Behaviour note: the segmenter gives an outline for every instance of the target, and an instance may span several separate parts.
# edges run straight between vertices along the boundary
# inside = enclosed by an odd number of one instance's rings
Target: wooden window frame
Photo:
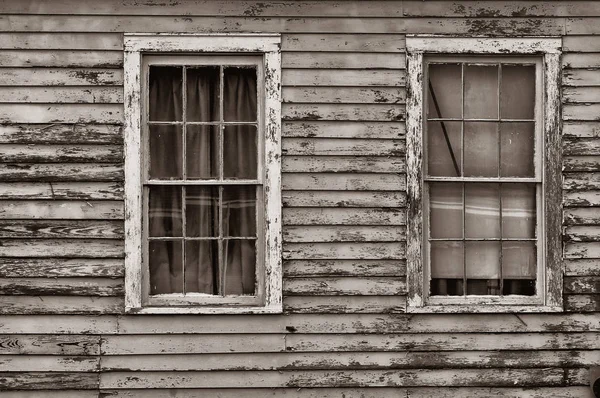
[[[563,276],[562,245],[561,241],[562,199],[560,79],[560,58],[562,43],[561,38],[462,38],[443,36],[408,36],[406,40],[407,56],[407,160],[407,311],[414,313],[440,313],[555,312],[563,311],[562,282]],[[544,236],[537,241],[542,242],[543,258],[538,264],[538,289],[537,301],[526,298],[520,299],[498,296],[429,296],[429,266],[427,260],[424,229],[427,225],[424,189],[424,117],[426,104],[424,103],[425,61],[427,56],[469,57],[494,56],[501,57],[506,55],[527,57],[536,56],[542,60],[542,114],[537,123],[541,122],[543,198],[543,209],[537,212],[543,217]]]
[[[144,314],[227,314],[282,313],[282,243],[281,198],[281,42],[279,34],[124,34],[124,64],[125,124],[124,129],[125,157],[125,309],[127,313]],[[259,109],[258,132],[259,155],[263,158],[259,162],[259,175],[257,179],[263,185],[263,201],[257,203],[257,212],[264,212],[261,225],[257,226],[261,245],[257,272],[259,292],[247,300],[223,298],[207,295],[193,295],[187,298],[174,295],[149,296],[149,274],[147,261],[144,257],[145,238],[143,225],[144,219],[143,189],[145,156],[143,139],[145,99],[143,94],[145,85],[143,81],[145,62],[144,57],[149,58],[155,55],[174,56],[183,65],[188,61],[193,64],[217,64],[227,56],[235,60],[237,56],[261,56],[262,62],[258,76],[258,88],[263,90],[258,102]]]

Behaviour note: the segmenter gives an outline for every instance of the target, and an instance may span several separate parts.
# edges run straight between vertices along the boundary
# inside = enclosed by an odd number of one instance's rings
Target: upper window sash
[[[561,216],[560,103],[559,91],[561,38],[469,38],[408,36],[406,44],[407,52],[407,165],[407,266],[408,312],[542,312],[562,310],[562,271]],[[423,230],[426,218],[424,201],[424,130],[425,114],[424,93],[425,57],[434,56],[438,55],[463,57],[495,56],[518,56],[539,55],[543,60],[543,95],[539,97],[543,108],[541,143],[544,149],[543,173],[544,209],[542,214],[546,236],[539,242],[544,245],[543,282],[543,301],[533,303],[528,299],[503,299],[499,297],[473,297],[454,303],[433,303],[428,296],[429,284]]]
[[[281,73],[280,36],[275,34],[124,34],[124,53],[125,123],[124,127],[125,147],[125,311],[137,313],[277,313],[282,311],[281,252],[281,90]],[[208,57],[231,56],[248,54],[261,56],[264,73],[264,100],[261,108],[264,143],[261,163],[264,167],[262,184],[265,188],[263,208],[265,212],[264,249],[264,301],[258,306],[228,306],[226,298],[220,306],[207,306],[207,302],[191,306],[174,299],[171,306],[150,306],[144,304],[143,285],[144,276],[142,223],[143,219],[143,173],[142,134],[144,119],[142,115],[144,98],[142,88],[143,69],[142,60],[144,54],[156,54],[195,58],[194,54]],[[214,62],[208,59],[201,60],[196,56],[196,62]]]

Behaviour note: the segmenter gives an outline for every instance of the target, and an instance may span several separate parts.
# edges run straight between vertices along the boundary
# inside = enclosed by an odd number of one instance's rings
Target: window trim
[[[408,36],[406,40],[407,56],[407,119],[406,123],[407,171],[407,311],[428,313],[443,312],[557,312],[563,310],[562,286],[563,273],[561,233],[562,213],[562,200],[560,84],[560,54],[562,43],[561,38],[460,38],[445,36]],[[546,244],[542,270],[545,275],[542,294],[542,303],[532,304],[517,300],[500,300],[489,297],[477,296],[462,300],[441,300],[437,298],[430,302],[426,287],[430,283],[424,279],[428,272],[424,259],[424,225],[423,180],[424,126],[424,59],[426,55],[468,56],[489,55],[518,55],[522,56],[539,55],[543,57],[543,94],[542,141],[544,154],[543,165],[543,175],[544,207],[543,211],[545,236],[540,240]]]
[[[279,34],[124,34],[124,100],[125,182],[125,308],[127,313],[146,314],[215,314],[282,313],[282,254],[281,191],[281,56],[280,51],[281,39]],[[148,305],[143,286],[148,274],[143,261],[143,217],[142,152],[143,106],[142,99],[143,54],[190,55],[198,54],[215,55],[262,55],[264,71],[264,92],[262,116],[264,146],[263,150],[264,222],[264,251],[263,258],[264,297],[262,305],[228,305],[225,298],[221,304],[207,303],[182,303],[175,298],[173,305],[165,306]]]

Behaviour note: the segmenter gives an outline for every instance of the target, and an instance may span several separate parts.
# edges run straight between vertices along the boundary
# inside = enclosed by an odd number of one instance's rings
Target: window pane
[[[220,106],[219,99],[220,90],[219,87],[219,66],[207,66],[205,67],[191,67],[187,69],[186,83],[187,87],[187,94],[186,121],[192,121],[207,122],[220,120],[219,111]]]
[[[219,212],[218,208],[219,198],[219,186],[186,186],[186,235],[192,237],[215,237],[219,236]]]
[[[465,65],[464,70],[465,97],[464,102],[464,110],[465,118],[489,119],[496,119],[498,116],[498,65]]]
[[[463,280],[464,272],[463,247],[463,241],[430,241],[431,257],[431,278],[434,279],[438,278],[459,279]]]
[[[255,240],[242,240],[226,239],[223,241],[224,257],[224,270],[225,276],[224,295],[255,295],[256,267],[256,259]]]
[[[178,237],[182,236],[182,208],[181,204],[182,198],[182,188],[177,186],[152,186],[148,188],[149,196],[148,201],[149,213],[148,211],[149,220],[149,236],[154,237]]]
[[[467,295],[499,295],[500,279],[500,241],[471,241],[465,243],[465,254],[467,285]]]
[[[502,243],[502,259],[503,293],[505,295],[515,294],[524,295],[535,295],[535,285],[537,266],[535,242],[505,242]]]
[[[498,146],[499,142],[498,137],[498,123],[492,122],[464,122],[464,143],[465,147],[464,176],[485,177],[498,177],[498,163],[499,150]]]
[[[149,125],[149,152],[150,162],[149,178],[154,179],[182,179],[182,164],[183,160],[182,149],[182,137],[181,126],[169,125]]]
[[[535,97],[535,65],[517,65],[503,64],[502,69],[501,100],[501,118],[524,119],[534,119]]]
[[[535,184],[502,184],[502,234],[504,238],[535,238],[536,210],[536,188]]]
[[[161,241],[151,240],[149,243],[149,262],[150,284],[150,295],[174,293],[181,293],[183,290],[182,241]]]
[[[253,179],[257,179],[257,160],[258,156],[256,127],[252,125],[228,125],[224,127],[223,144],[223,172],[224,178]]]
[[[224,70],[224,105],[223,112],[225,121],[242,121],[251,122],[257,120],[257,77],[255,68],[241,67],[226,67]]]
[[[223,235],[227,237],[256,237],[256,186],[252,185],[248,186],[225,186],[223,189],[223,202],[222,206],[223,220]]]
[[[464,279],[447,279],[431,279],[430,294],[433,296],[443,295],[448,296],[462,296],[464,293]]]
[[[457,238],[461,239],[463,236],[463,198],[462,183],[431,183],[429,192],[430,200],[430,232],[431,238]]]
[[[500,197],[499,184],[491,183],[476,183],[472,184],[465,184],[465,236],[468,238],[500,238]]]
[[[218,240],[201,240],[189,241],[185,242],[185,257],[185,289],[186,293],[202,293],[215,295],[219,294],[218,290],[219,286],[218,277],[219,279]]]
[[[182,121],[182,67],[166,66],[150,66],[149,71],[149,121]]]
[[[187,154],[186,159],[187,165],[187,178],[219,178],[219,127],[206,125],[187,125],[186,138],[186,148]]]
[[[430,64],[429,69],[428,106],[427,118],[461,118],[462,112],[461,106],[462,102],[461,97],[462,85],[461,68],[461,64]]]
[[[462,152],[461,143],[461,122],[427,122],[427,147],[428,169],[428,174],[432,176],[460,176]]]
[[[520,177],[532,177],[535,175],[534,162],[534,151],[535,129],[534,122],[524,123],[515,123],[505,122],[500,124],[501,150],[501,176]]]

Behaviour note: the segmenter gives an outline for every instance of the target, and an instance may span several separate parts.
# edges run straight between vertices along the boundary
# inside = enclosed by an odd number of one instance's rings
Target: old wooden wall
[[[141,397],[348,397],[588,397],[588,367],[600,361],[600,1],[527,2],[419,1],[282,1],[3,0],[0,4],[0,364],[0,396],[48,398]],[[281,32],[283,54],[284,314],[280,316],[123,316],[123,109],[122,32],[238,32]],[[405,33],[438,33],[468,35],[563,35],[563,102],[565,314],[405,315],[405,177],[404,173]]]

